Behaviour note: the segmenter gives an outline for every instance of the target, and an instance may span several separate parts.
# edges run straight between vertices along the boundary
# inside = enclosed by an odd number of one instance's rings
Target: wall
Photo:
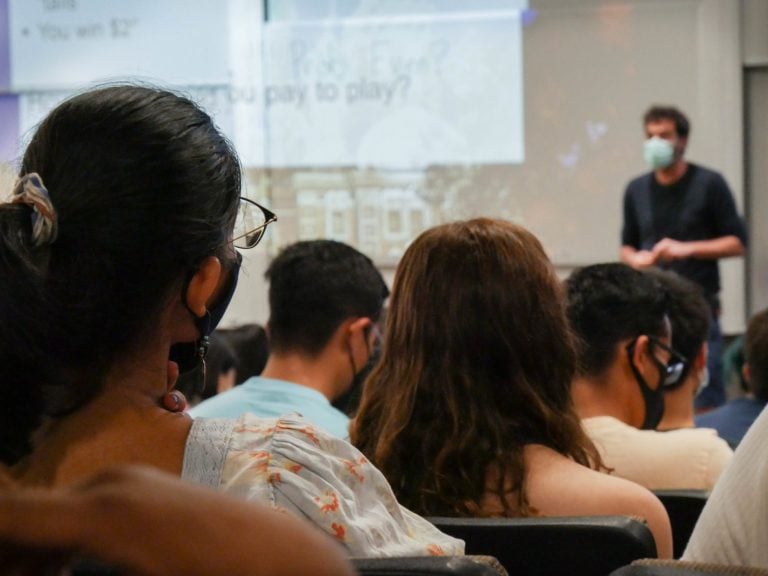
[[[657,102],[677,104],[690,115],[693,127],[687,157],[724,173],[743,211],[743,144],[740,3],[717,0],[633,0],[609,3],[597,0],[535,0],[530,3],[535,18],[524,30],[525,163],[518,165],[438,166],[410,174],[343,168],[333,169],[249,170],[252,189],[267,180],[269,184],[264,192],[281,219],[271,233],[273,245],[255,249],[263,255],[249,259],[250,274],[225,321],[230,324],[248,320],[266,321],[267,311],[264,298],[263,267],[277,246],[302,237],[302,208],[296,199],[306,189],[329,193],[342,188],[348,190],[350,211],[363,202],[366,194],[379,194],[398,186],[425,200],[433,210],[423,225],[476,215],[500,216],[521,223],[539,236],[562,276],[575,266],[616,259],[618,252],[623,188],[631,177],[644,171],[641,155],[642,136],[641,115],[648,105]],[[724,331],[731,333],[743,330],[745,313],[744,263],[737,259],[723,263]],[[392,276],[398,251],[377,258],[388,276]],[[349,239],[360,246],[359,235]]]
[[[768,231],[763,218],[768,212],[768,170],[765,160],[768,155],[768,79],[768,3],[763,0],[744,0],[742,9],[743,53],[745,84],[745,98],[746,186],[748,193],[748,225],[751,233],[748,259],[749,273],[749,283],[748,306],[751,314],[768,307]]]

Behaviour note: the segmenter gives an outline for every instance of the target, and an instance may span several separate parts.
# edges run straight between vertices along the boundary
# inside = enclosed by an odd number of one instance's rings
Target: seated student
[[[193,406],[216,395],[232,389],[235,385],[237,378],[237,359],[234,351],[228,343],[226,339],[214,331],[210,336],[205,361],[205,369],[201,366],[186,373],[181,374],[176,384],[176,389],[182,392]]]
[[[27,489],[15,486],[0,475],[0,564],[3,574],[69,574],[69,569],[82,558],[101,561],[120,569],[119,573],[197,576],[220,574],[239,576],[312,574],[319,576],[343,576],[354,574],[340,546],[307,523],[262,505],[246,503],[188,483],[152,469],[139,467],[122,467],[101,472],[81,483],[58,490]]]
[[[744,354],[744,334],[742,333],[734,338],[727,344],[723,353],[723,373],[724,381],[727,387],[738,387],[742,393],[747,393],[750,389],[743,376],[743,367],[745,363]]]
[[[741,370],[744,380],[749,389],[746,396],[730,400],[723,406],[715,410],[695,416],[696,426],[713,428],[732,446],[738,445],[747,430],[768,403],[768,309],[757,314],[750,320],[745,337],[744,345],[745,351],[745,363]]]
[[[10,465],[14,478],[24,486],[70,486],[117,464],[145,464],[190,481],[282,509],[309,520],[344,544],[352,555],[373,556],[461,552],[461,543],[440,533],[426,521],[400,506],[383,476],[351,444],[329,436],[297,416],[263,419],[248,415],[235,420],[192,418],[165,410],[163,402],[177,365],[183,369],[204,359],[208,335],[215,329],[235,289],[240,263],[239,249],[256,246],[275,215],[241,196],[241,172],[237,156],[208,116],[191,101],[163,90],[121,85],[83,93],[60,104],[40,123],[25,152],[11,202],[0,206],[0,463]],[[353,353],[361,355],[365,344],[355,339]]]
[[[707,340],[709,332],[710,308],[701,288],[691,281],[673,272],[651,267],[644,272],[650,274],[661,284],[666,293],[668,314],[672,332],[671,347],[678,352],[686,360],[676,383],[664,386],[664,414],[656,430],[670,430],[694,427],[694,399],[699,390],[705,385],[708,377],[707,364]]]
[[[218,334],[225,340],[232,349],[237,359],[237,368],[235,385],[240,385],[251,377],[261,374],[266,364],[268,356],[268,343],[265,329],[257,324],[244,324],[233,328],[216,330]]]
[[[264,371],[233,390],[205,401],[189,412],[194,417],[236,417],[247,412],[271,418],[296,411],[310,422],[341,438],[348,438],[349,417],[330,404],[349,389],[359,371],[363,369],[373,350],[376,324],[389,291],[383,278],[370,259],[349,245],[331,240],[298,241],[283,249],[268,267],[265,276],[270,282],[269,294],[270,318],[267,327],[270,345],[270,353]]]
[[[617,475],[652,489],[711,489],[732,454],[727,444],[710,430],[684,429],[661,432],[655,431],[664,413],[664,388],[678,383],[689,361],[671,347],[673,335],[668,314],[670,309],[664,289],[654,277],[621,264],[613,263],[589,266],[576,271],[566,280],[569,321],[579,340],[579,372],[571,386],[576,408],[586,432],[595,443],[606,465]]]
[[[768,482],[768,411],[763,410],[746,433],[732,459],[715,486],[698,520],[682,558],[687,561],[768,568],[768,493],[766,489]]]
[[[365,383],[360,407],[351,427],[352,441],[385,473],[400,501],[421,514],[454,516],[631,515],[647,519],[662,558],[671,554],[670,522],[662,505],[650,492],[633,483],[595,471],[601,459],[579,425],[568,389],[575,369],[575,353],[565,314],[561,285],[539,241],[527,230],[502,220],[478,219],[439,226],[422,233],[407,249],[397,269],[380,360]]]

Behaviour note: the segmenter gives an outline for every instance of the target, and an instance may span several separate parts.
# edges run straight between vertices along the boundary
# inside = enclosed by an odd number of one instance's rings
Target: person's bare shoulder
[[[672,547],[671,529],[667,513],[660,501],[650,491],[635,483],[587,468],[544,446],[533,445],[526,448],[527,486],[530,503],[544,515],[622,515],[640,518],[647,522],[655,538],[659,556],[663,558],[671,557]]]

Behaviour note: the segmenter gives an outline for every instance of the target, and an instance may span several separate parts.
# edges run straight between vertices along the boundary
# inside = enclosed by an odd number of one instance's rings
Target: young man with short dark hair
[[[663,432],[655,431],[664,413],[664,387],[677,384],[685,369],[687,360],[672,347],[672,331],[666,294],[656,279],[621,263],[588,266],[575,271],[567,281],[567,310],[570,323],[579,340],[580,369],[572,385],[573,400],[585,430],[596,445],[605,463],[616,475],[636,482],[650,489],[710,489],[731,455],[731,449],[711,431],[692,428]]]
[[[269,292],[270,318],[267,326],[270,354],[262,374],[225,393],[207,400],[189,412],[195,417],[235,417],[247,411],[266,418],[298,411],[310,422],[339,437],[347,438],[349,418],[330,403],[346,392],[368,360],[374,348],[378,332],[375,328],[389,291],[380,273],[369,258],[350,246],[331,240],[299,241],[283,249],[264,274],[270,283]]]

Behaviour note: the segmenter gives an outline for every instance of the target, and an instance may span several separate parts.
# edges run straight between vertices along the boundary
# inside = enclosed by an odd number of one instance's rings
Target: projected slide
[[[119,1],[91,0],[9,0],[10,88],[15,91],[79,88],[96,80],[137,76],[174,84],[199,85],[226,84],[229,58],[228,19],[226,4],[216,0],[141,0]]]
[[[504,12],[451,14],[433,17],[411,16],[310,23],[269,24],[265,29],[264,65],[267,162],[274,166],[331,166],[346,165],[412,168],[433,164],[474,163],[518,163],[523,160],[522,91],[522,30],[519,10]]]
[[[477,9],[475,1],[457,2],[420,13],[406,11],[366,16],[363,7],[341,17],[317,16],[311,19],[265,21],[261,2],[239,0],[0,0],[0,29],[7,14],[6,30],[0,30],[0,41],[10,48],[3,89],[19,98],[9,110],[22,137],[60,100],[93,84],[136,78],[187,92],[208,110],[235,144],[246,167],[342,167],[420,169],[428,165],[521,163],[524,159],[523,119],[522,18],[526,1],[496,2],[492,9]]]

